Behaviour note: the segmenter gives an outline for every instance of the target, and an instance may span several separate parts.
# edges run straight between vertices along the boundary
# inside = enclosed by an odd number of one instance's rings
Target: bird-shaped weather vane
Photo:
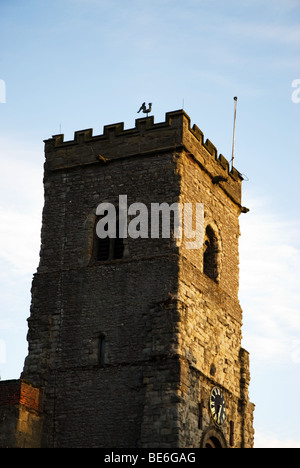
[[[148,113],[151,112],[152,107],[152,103],[148,103],[148,108],[146,107],[146,103],[144,102],[141,106],[139,110],[136,112],[139,113],[141,111],[143,111],[143,113],[146,113],[148,118]]]

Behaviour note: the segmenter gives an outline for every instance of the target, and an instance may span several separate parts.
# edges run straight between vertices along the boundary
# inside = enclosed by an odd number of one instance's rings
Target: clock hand
[[[224,411],[224,409],[221,404],[218,409],[217,420],[218,423],[221,424],[222,424],[222,420]]]
[[[219,405],[216,411],[216,420],[218,424],[219,413],[220,409],[220,405]]]

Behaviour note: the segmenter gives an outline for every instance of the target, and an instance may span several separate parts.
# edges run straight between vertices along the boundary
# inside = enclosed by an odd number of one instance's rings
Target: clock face
[[[218,387],[214,387],[211,392],[210,399],[210,408],[211,412],[214,422],[218,425],[222,425],[224,422],[226,417],[225,402],[222,392]]]

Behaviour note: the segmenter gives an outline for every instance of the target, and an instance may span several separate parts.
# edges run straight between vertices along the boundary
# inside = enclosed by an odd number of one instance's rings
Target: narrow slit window
[[[203,404],[201,401],[198,405],[198,429],[202,430],[203,428]]]
[[[234,422],[232,421],[230,421],[230,446],[233,447],[234,445]]]
[[[102,332],[99,336],[98,347],[98,362],[100,367],[103,367],[105,363],[105,336]]]

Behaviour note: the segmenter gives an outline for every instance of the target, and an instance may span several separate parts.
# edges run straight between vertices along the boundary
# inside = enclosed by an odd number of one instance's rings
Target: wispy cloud
[[[40,216],[31,214],[29,215],[25,215],[16,210],[6,210],[0,207],[0,242],[1,246],[0,259],[0,265],[4,259],[15,270],[24,273],[34,272],[37,266],[40,240],[40,227],[41,223]]]
[[[263,431],[255,431],[255,448],[300,448],[300,440],[294,439],[287,439],[279,437],[274,433],[266,433]]]
[[[235,21],[228,21],[223,25],[223,30],[228,35],[232,35],[241,38],[251,39],[251,41],[258,41],[256,42],[264,41],[270,43],[273,45],[280,43],[291,45],[299,47],[300,37],[300,33],[299,24],[291,25],[279,24],[255,21],[248,20],[250,21],[243,21],[239,22]]]
[[[240,288],[240,296],[244,312],[244,320],[245,324],[244,339],[247,347],[255,359],[266,361],[287,361],[300,362],[298,348],[300,341],[300,293],[299,289],[300,267],[300,252],[298,235],[300,227],[300,221],[282,219],[277,215],[271,212],[270,206],[267,201],[254,199],[250,202],[253,210],[241,221],[242,233],[240,244],[241,279]]]
[[[43,173],[43,154],[39,150],[36,145],[25,144],[21,145],[15,142],[15,140],[1,136],[0,139],[0,149],[1,147],[0,158],[1,171],[0,178],[0,206],[18,206],[21,213],[35,210],[38,205],[39,207],[43,197],[42,177]]]
[[[42,164],[34,164],[33,160],[34,150],[27,149],[26,151],[11,141],[1,139],[0,143],[1,147],[1,151],[0,162],[1,166],[0,203],[0,264],[4,264],[6,270],[8,265],[14,270],[20,273],[31,273],[36,270],[39,250],[40,237],[41,215],[43,200],[42,175]]]

